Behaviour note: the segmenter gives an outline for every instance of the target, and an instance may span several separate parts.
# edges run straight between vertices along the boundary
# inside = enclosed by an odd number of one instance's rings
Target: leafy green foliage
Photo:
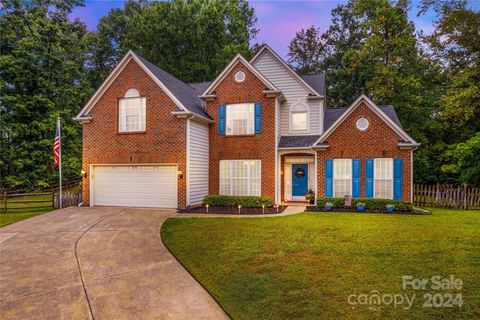
[[[290,44],[289,60],[299,72],[325,71],[327,80],[327,106],[348,107],[361,93],[366,93],[378,104],[393,104],[406,132],[423,145],[415,152],[414,177],[416,183],[459,183],[465,179],[460,177],[455,149],[458,143],[464,142],[480,131],[480,59],[478,35],[480,22],[480,12],[467,8],[464,0],[446,1],[423,0],[418,14],[422,14],[433,7],[439,18],[432,36],[425,36],[420,32],[416,32],[408,15],[412,7],[410,1],[372,0],[350,1],[332,10],[332,20],[328,29],[322,34],[313,26],[306,30],[300,30]]]
[[[480,133],[477,133],[476,135],[464,143],[458,144],[454,151],[454,156],[457,161],[456,168],[456,172],[460,173],[460,181],[474,187],[480,187]]]
[[[207,195],[203,200],[203,205],[216,206],[236,206],[241,205],[242,207],[259,208],[265,205],[265,207],[273,207],[274,203],[272,197],[262,196],[236,196],[214,195]]]
[[[30,187],[45,186],[57,179],[57,172],[53,167],[53,158],[52,151],[57,117],[61,117],[63,126],[62,135],[62,155],[65,180],[77,177],[80,169],[81,149],[81,128],[71,120],[91,92],[91,87],[85,76],[86,51],[85,38],[87,31],[84,24],[77,21],[68,21],[68,15],[74,6],[81,4],[81,1],[69,0],[67,1],[2,1],[4,13],[0,15],[0,28],[2,32],[0,39],[1,54],[0,59],[0,178],[2,187]]]
[[[257,20],[252,9],[245,0],[221,1],[185,1],[181,0],[165,1],[151,1],[138,2],[130,0],[126,2],[124,8],[112,10],[109,14],[100,21],[98,30],[94,36],[94,43],[92,48],[95,59],[95,66],[100,67],[102,75],[97,81],[104,78],[116,61],[129,49],[135,50],[150,61],[170,73],[187,82],[212,80],[238,52],[250,58],[252,52],[249,46],[258,31],[253,27]]]
[[[352,206],[348,208],[352,208],[355,207],[359,204],[364,204],[365,209],[376,210],[385,210],[386,206],[390,204],[394,205],[396,210],[399,211],[409,212],[413,210],[412,203],[399,200],[384,199],[372,198],[353,198],[352,201]],[[333,203],[334,208],[346,208],[344,198],[318,198],[316,204],[317,208],[324,208],[327,202]]]

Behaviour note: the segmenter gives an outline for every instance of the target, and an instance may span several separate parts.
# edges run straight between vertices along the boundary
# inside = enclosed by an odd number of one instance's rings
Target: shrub
[[[236,206],[240,205],[243,207],[255,207],[260,208],[263,204],[266,207],[273,207],[274,203],[272,197],[260,196],[236,196],[214,195],[207,195],[203,200],[204,205],[208,204],[210,206]]]
[[[305,196],[306,200],[310,203],[308,204],[314,204],[315,202],[315,195],[313,190],[311,189],[310,188]]]
[[[385,210],[386,205],[390,204],[395,206],[396,211],[413,211],[413,205],[409,202],[398,200],[385,199],[369,198],[353,198],[352,201],[352,207],[356,207],[357,203],[364,203],[366,209],[375,210]],[[344,202],[344,198],[317,198],[317,207],[324,208],[326,202],[332,202],[335,208],[345,208]]]

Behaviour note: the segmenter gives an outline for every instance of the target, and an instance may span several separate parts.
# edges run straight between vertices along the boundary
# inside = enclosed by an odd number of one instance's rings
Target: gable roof
[[[202,96],[210,95],[216,87],[226,76],[237,64],[241,62],[258,78],[266,85],[268,89],[278,91],[278,89],[266,78],[249,62],[240,54],[237,54],[227,66],[223,70],[217,77],[203,92]]]
[[[172,75],[154,65],[147,60],[131,50],[130,49],[90,99],[79,113],[74,119],[79,121],[90,118],[89,113],[99,99],[123,70],[128,63],[133,60],[138,64],[167,95],[173,100],[176,105],[176,111],[190,112],[210,121],[210,118],[203,109],[202,102],[198,97],[196,90]]]
[[[153,74],[166,86],[169,91],[173,93],[187,110],[201,116],[208,117],[204,109],[202,104],[202,100],[198,98],[198,94],[195,89],[190,86],[162,69],[161,69],[139,55],[135,53],[136,55]]]
[[[391,105],[379,107],[365,95],[363,94],[355,100],[349,108],[343,109],[330,109],[326,108],[324,123],[325,131],[315,143],[315,145],[324,142],[329,135],[359,106],[363,102],[397,133],[405,141],[413,145],[420,145],[404,131],[396,114],[393,107]]]
[[[267,51],[278,61],[287,69],[287,71],[291,73],[300,83],[304,85],[311,94],[318,96],[322,96],[325,95],[319,92],[315,89],[305,80],[298,74],[272,49],[266,44],[265,43],[262,47],[249,62],[253,64],[265,51]]]
[[[349,108],[325,108],[324,117],[324,130],[326,130]],[[403,128],[397,115],[392,105],[379,105],[378,107],[396,124],[401,128],[403,129]]]
[[[325,92],[325,74],[323,73],[318,73],[320,74],[315,74],[301,75],[299,76],[303,79],[318,91],[321,92]],[[207,82],[202,82],[188,83],[188,85],[195,89],[200,94],[201,94],[211,85],[212,81],[205,81]]]

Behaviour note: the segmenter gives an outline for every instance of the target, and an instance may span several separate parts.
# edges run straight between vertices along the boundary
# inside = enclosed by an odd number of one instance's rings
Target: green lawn
[[[433,214],[428,216],[342,213],[306,213],[287,217],[248,219],[216,218],[198,218],[168,219],[161,229],[162,239],[171,251],[234,319],[469,319],[480,318],[480,211],[439,210],[433,208]],[[416,278],[428,278],[436,275],[447,276],[452,275],[463,280],[463,308],[423,308],[425,293],[454,293],[458,291],[402,290],[402,275],[410,275]],[[416,295],[412,308],[407,310],[400,306],[382,305],[375,310],[369,309],[370,305],[351,305],[346,301],[351,294],[371,293],[374,289],[381,294],[399,294]]]
[[[46,206],[51,205],[51,195],[40,195],[36,196],[22,196],[9,199],[8,200],[20,201],[23,200],[44,200],[47,202],[20,203],[7,202],[7,213],[3,213],[3,201],[0,210],[0,227],[9,224],[33,217],[42,214],[49,212],[53,210],[52,208],[28,209],[21,209],[25,207],[36,206]]]

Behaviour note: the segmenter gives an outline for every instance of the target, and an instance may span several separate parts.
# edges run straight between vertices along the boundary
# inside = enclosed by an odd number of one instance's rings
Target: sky
[[[329,26],[331,19],[331,12],[337,5],[346,3],[346,1],[336,0],[250,0],[249,3],[255,10],[255,14],[258,19],[256,26],[259,31],[255,41],[260,43],[264,42],[268,44],[281,56],[286,57],[288,50],[288,45],[298,31],[302,28],[307,28],[313,25],[320,28],[323,33]],[[98,23],[101,17],[107,15],[110,9],[123,7],[123,1],[119,0],[85,0],[85,7],[76,8],[70,17],[77,18],[86,23],[89,30],[95,30]],[[435,14],[432,10],[417,18],[417,10],[420,0],[413,0],[413,9],[410,13],[410,18],[414,23],[417,30],[422,30],[427,34],[431,33],[434,28]],[[471,0],[468,5],[478,8],[480,5],[480,0]]]

